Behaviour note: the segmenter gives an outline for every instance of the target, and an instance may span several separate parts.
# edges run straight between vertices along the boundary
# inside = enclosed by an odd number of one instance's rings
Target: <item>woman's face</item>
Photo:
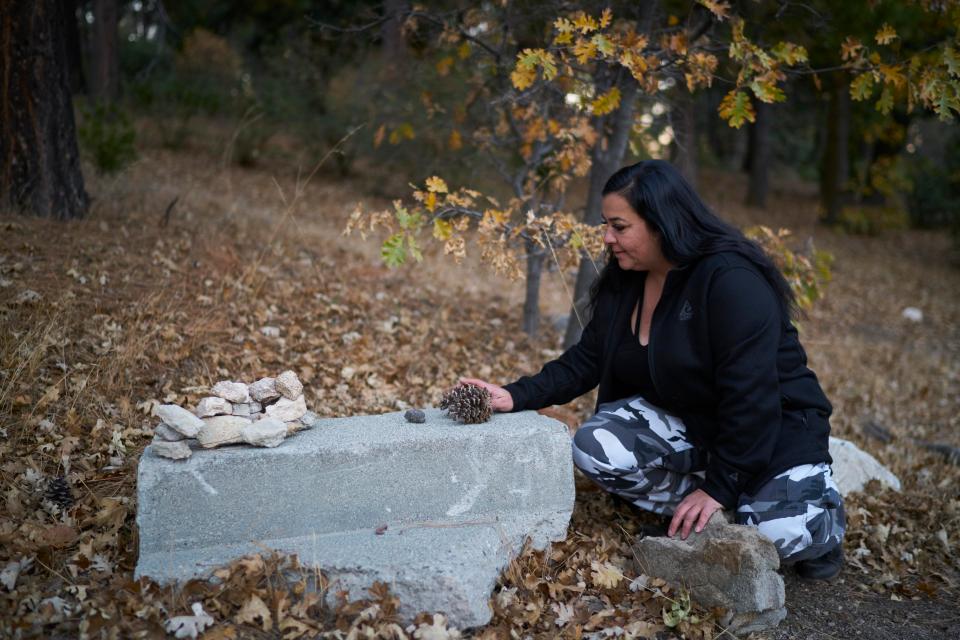
[[[603,237],[605,245],[610,248],[620,267],[625,270],[646,271],[667,271],[671,267],[661,252],[659,235],[651,231],[646,221],[637,214],[625,198],[618,194],[612,193],[604,197],[602,203],[602,217],[606,226]]]

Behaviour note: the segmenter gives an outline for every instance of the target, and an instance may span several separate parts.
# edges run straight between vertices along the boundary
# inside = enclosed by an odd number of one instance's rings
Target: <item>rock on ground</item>
[[[842,439],[831,437],[829,444],[829,452],[834,461],[831,466],[833,478],[839,488],[841,495],[862,490],[866,483],[872,479],[877,479],[883,484],[897,491],[901,490],[900,480],[889,470],[868,453],[864,452],[851,442]]]
[[[644,573],[664,579],[675,588],[685,587],[697,603],[707,607],[721,607],[727,610],[729,619],[722,622],[733,633],[746,634],[776,626],[786,615],[783,578],[777,573],[780,562],[776,549],[770,540],[751,527],[727,523],[721,515],[715,514],[703,531],[691,534],[685,542],[678,537],[646,537],[637,544],[638,559]]]
[[[250,402],[250,397],[247,385],[241,382],[221,381],[215,384],[212,391],[215,395],[233,403],[246,403]]]
[[[157,406],[155,413],[163,422],[176,431],[189,438],[195,438],[198,432],[204,425],[202,420],[189,411],[177,405],[169,404]]]
[[[204,425],[197,435],[198,442],[205,448],[210,448],[243,442],[242,430],[252,423],[249,419],[237,416],[216,416],[202,420]]]
[[[234,447],[195,451],[190,460],[175,464],[157,458],[150,446],[141,458],[138,473],[139,576],[150,576],[162,582],[191,579],[243,555],[271,549],[297,554],[303,566],[321,569],[331,581],[327,593],[332,602],[337,591],[348,590],[350,599],[362,598],[375,581],[386,582],[400,599],[400,617],[409,622],[419,611],[442,611],[460,628],[485,625],[492,616],[488,601],[501,572],[529,538],[536,549],[565,537],[574,499],[570,437],[564,424],[533,412],[498,414],[482,425],[460,426],[438,410],[430,409],[426,425],[408,424],[400,413],[325,420],[274,448]]]

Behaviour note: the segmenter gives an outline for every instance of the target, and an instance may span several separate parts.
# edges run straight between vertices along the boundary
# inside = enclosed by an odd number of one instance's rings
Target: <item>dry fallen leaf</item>
[[[175,638],[190,638],[194,640],[208,627],[214,625],[214,619],[204,612],[201,602],[195,602],[191,606],[194,615],[190,616],[176,616],[168,620],[165,624],[165,628],[168,633],[174,634]]]
[[[9,591],[13,591],[15,587],[17,579],[21,573],[27,570],[32,566],[33,558],[27,557],[21,557],[20,560],[9,562],[0,573],[0,583]]]
[[[619,569],[608,562],[601,563],[594,561],[591,565],[592,570],[591,575],[592,582],[599,588],[615,588],[624,577],[622,572]]]
[[[263,631],[269,631],[273,625],[272,615],[268,607],[256,593],[250,595],[240,610],[234,617],[235,622],[242,624],[256,624],[256,620],[260,619]]]
[[[413,633],[413,637],[419,640],[456,640],[462,637],[458,629],[448,627],[446,617],[441,614],[433,614],[432,624],[421,623]]]
[[[43,545],[55,548],[64,548],[70,546],[77,539],[78,535],[76,529],[68,525],[63,524],[59,524],[48,528],[43,531],[41,542]]]
[[[572,620],[575,614],[574,608],[572,605],[565,603],[553,603],[551,607],[557,616],[555,622],[556,626],[564,626]]]

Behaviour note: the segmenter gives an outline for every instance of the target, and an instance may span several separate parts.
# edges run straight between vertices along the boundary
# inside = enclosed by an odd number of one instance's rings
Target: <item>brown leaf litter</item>
[[[218,584],[195,580],[175,589],[131,578],[136,559],[135,472],[139,454],[152,436],[151,410],[158,403],[194,404],[219,379],[255,379],[266,372],[292,368],[308,386],[308,406],[323,417],[373,413],[431,404],[463,374],[502,382],[533,371],[556,352],[560,337],[551,325],[535,341],[518,333],[520,285],[506,287],[471,264],[457,268],[432,255],[421,267],[390,272],[376,262],[377,247],[338,234],[357,197],[350,184],[295,184],[295,178],[206,166],[203,159],[154,152],[117,180],[100,179],[89,187],[98,202],[88,219],[67,224],[12,216],[0,218],[0,439],[2,490],[0,524],[0,633],[7,637],[163,638],[171,621],[206,638],[384,637],[389,638],[717,637],[719,612],[703,611],[639,567],[631,546],[641,522],[581,479],[568,538],[545,552],[526,551],[509,567],[493,597],[494,620],[485,628],[462,633],[430,611],[406,628],[397,619],[397,600],[380,584],[364,600],[328,608],[313,588],[326,588],[323,576],[299,566],[295,559],[269,555],[244,558],[217,571]],[[837,258],[827,294],[800,326],[811,361],[835,406],[834,431],[872,453],[904,481],[902,494],[874,487],[848,498],[847,585],[867,598],[936,603],[956,612],[960,504],[958,467],[917,441],[959,447],[960,273],[950,262],[947,239],[923,231],[878,238],[843,237],[813,226],[814,200],[796,191],[777,192],[764,220],[737,205],[739,182],[718,174],[709,197],[737,221],[790,226],[798,239],[811,235]],[[43,497],[49,477],[64,476],[76,501],[65,509]],[[567,307],[555,272],[544,293],[544,308],[557,315]],[[572,425],[589,414],[591,398],[551,411]],[[901,317],[907,305],[923,309],[921,323]],[[180,200],[163,227],[163,214],[174,195]]]

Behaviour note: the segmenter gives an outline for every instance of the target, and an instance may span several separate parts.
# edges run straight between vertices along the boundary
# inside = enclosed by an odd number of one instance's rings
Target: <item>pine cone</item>
[[[478,386],[466,384],[455,387],[446,393],[441,400],[439,407],[448,411],[448,415],[458,421],[469,424],[487,422],[492,414],[490,393],[485,389]]]
[[[45,499],[56,504],[63,509],[67,509],[74,504],[74,499],[69,485],[64,477],[60,476],[59,477],[51,478],[48,483],[44,495]]]

